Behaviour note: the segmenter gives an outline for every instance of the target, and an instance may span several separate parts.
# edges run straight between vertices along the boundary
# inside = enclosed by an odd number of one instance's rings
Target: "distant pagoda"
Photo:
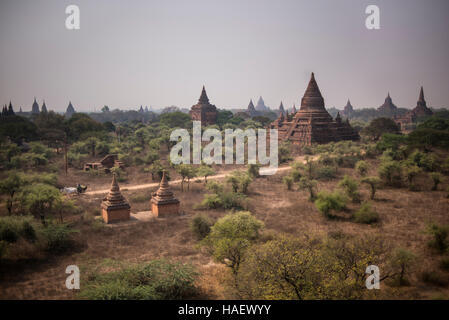
[[[201,121],[201,126],[206,126],[215,124],[217,120],[218,112],[216,106],[209,103],[209,99],[206,92],[205,87],[203,86],[201,95],[197,104],[192,106],[189,113],[193,121]]]
[[[256,116],[259,113],[256,110],[252,101],[252,99],[251,99],[248,106],[247,111],[248,114],[252,117]]]
[[[424,98],[424,93],[422,85],[421,87],[419,97],[416,107],[411,111],[414,115],[418,117],[421,116],[429,116],[433,115],[433,111],[429,108],[428,109],[427,104]]]
[[[394,105],[390,96],[390,93],[388,93],[387,98],[386,96],[384,104],[380,106],[377,110],[385,115],[395,115],[398,109],[396,105]]]
[[[167,180],[165,171],[164,170],[162,177],[159,188],[152,196],[150,202],[152,210],[153,215],[157,217],[162,217],[166,216],[175,215],[179,213],[179,208],[180,204],[179,200],[175,198],[173,192],[171,191]]]
[[[33,101],[31,113],[33,115],[38,115],[40,113],[40,109],[38,104],[36,100],[36,98],[34,98],[34,103]]]
[[[42,113],[47,113],[48,112],[45,102],[45,100],[43,100],[43,104],[41,110]]]
[[[325,108],[324,100],[312,72],[308,86],[301,101],[301,106],[299,111],[297,111],[292,120],[288,121],[282,114],[270,125],[271,129],[278,129],[278,137],[280,141],[291,141],[293,144],[302,146],[314,143],[326,143],[334,141],[349,140],[357,140],[360,138],[358,134],[350,125],[348,121],[342,121],[339,113],[334,121]]]
[[[342,112],[345,117],[349,117],[353,114],[354,110],[354,109],[349,99],[348,100],[346,106],[344,108],[343,112]]]
[[[270,110],[269,109],[265,104],[264,100],[263,100],[262,96],[260,96],[258,101],[256,107],[255,106],[256,111],[262,112],[266,112]]]
[[[416,107],[405,114],[401,116],[394,117],[394,120],[400,128],[402,132],[406,133],[414,129],[416,125],[415,125],[418,119],[418,117],[422,117],[429,116],[433,115],[433,111],[428,107],[424,97],[423,87],[421,86],[419,97]]]
[[[108,223],[121,221],[125,221],[130,219],[130,205],[123,196],[120,191],[119,186],[117,182],[115,173],[114,172],[112,181],[111,188],[107,196],[103,200],[101,206],[102,212],[102,216],[105,223]]]
[[[73,116],[76,112],[70,100],[69,103],[69,104],[66,110],[65,117],[69,118]]]
[[[293,104],[292,111],[293,116],[295,113],[296,115],[297,110],[295,104]]]
[[[282,113],[284,114],[285,113],[285,109],[283,105],[282,101],[281,101],[278,112],[279,114]]]

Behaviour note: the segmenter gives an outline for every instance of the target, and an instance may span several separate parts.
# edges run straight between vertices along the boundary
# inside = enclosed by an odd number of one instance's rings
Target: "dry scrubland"
[[[64,254],[40,260],[39,253],[33,253],[34,259],[22,260],[18,254],[15,261],[4,261],[0,266],[0,299],[66,299],[77,298],[76,293],[65,289],[65,266],[76,264],[81,268],[81,285],[92,272],[107,272],[127,265],[162,258],[183,262],[190,262],[197,267],[200,274],[197,284],[200,289],[200,298],[211,299],[233,298],[224,284],[229,276],[228,268],[214,261],[210,254],[200,247],[190,228],[190,220],[198,211],[207,215],[215,221],[226,214],[227,210],[199,210],[194,207],[203,200],[206,191],[203,182],[195,178],[190,182],[190,190],[181,192],[180,184],[173,184],[172,188],[181,203],[182,216],[123,225],[105,226],[95,218],[98,214],[103,195],[82,195],[73,197],[76,204],[81,208],[80,212],[64,218],[74,224],[79,233],[75,234],[76,244],[74,249]],[[449,223],[449,201],[446,197],[447,180],[439,186],[439,191],[430,191],[432,183],[428,176],[422,175],[416,182],[423,189],[418,192],[409,191],[406,187],[400,188],[385,187],[377,191],[372,207],[379,215],[380,221],[371,225],[355,223],[348,218],[360,205],[350,203],[340,219],[327,219],[319,213],[306,191],[298,191],[295,183],[292,191],[288,191],[282,179],[290,173],[287,169],[275,175],[254,179],[249,188],[247,208],[254,216],[265,224],[260,241],[267,241],[277,232],[295,236],[320,234],[325,235],[341,233],[360,236],[366,234],[379,235],[394,247],[402,247],[414,252],[418,261],[410,278],[410,285],[391,289],[383,295],[387,285],[383,283],[378,297],[391,298],[416,298],[423,299],[449,298],[449,290],[443,286],[430,285],[422,280],[420,275],[425,271],[436,272],[447,281],[449,273],[440,269],[441,257],[426,246],[430,236],[423,232],[430,221],[445,225]],[[153,182],[149,176],[136,168],[127,168],[129,180],[120,184],[124,195],[130,202],[133,213],[149,209],[149,197],[157,188],[127,191],[127,186]],[[69,176],[59,175],[60,184],[71,185],[78,181],[87,181],[90,190],[109,188],[110,176],[93,177],[79,171],[70,170]],[[360,180],[355,170],[340,168],[337,178],[327,181],[318,181],[317,191],[336,189],[339,180],[346,174]],[[366,160],[369,164],[369,175],[377,175],[378,160]],[[370,198],[367,185],[360,185],[363,200]],[[20,252],[26,252],[27,243],[23,242]],[[179,178],[175,173],[171,173],[172,180]]]

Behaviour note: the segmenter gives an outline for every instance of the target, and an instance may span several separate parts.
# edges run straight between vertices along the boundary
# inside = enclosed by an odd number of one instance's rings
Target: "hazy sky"
[[[349,96],[354,107],[379,107],[389,90],[396,106],[410,108],[416,105],[420,85],[424,86],[427,101],[430,106],[449,106],[449,1],[445,0],[326,0],[131,0],[0,0],[0,104],[9,103],[10,98],[16,109],[30,110],[35,95],[41,105],[44,98],[49,109],[64,111],[70,99],[78,111],[99,110],[104,104],[114,108],[144,106],[162,107],[172,105],[189,108],[198,101],[203,83],[212,103],[219,107],[246,107],[250,99],[257,100],[261,94],[268,106],[278,108],[281,99],[286,107],[299,104],[313,70],[327,107],[344,107]],[[380,6],[381,30],[368,30],[365,26],[365,9],[370,3]],[[79,5],[81,15],[81,30],[67,30],[65,8],[71,4]]]

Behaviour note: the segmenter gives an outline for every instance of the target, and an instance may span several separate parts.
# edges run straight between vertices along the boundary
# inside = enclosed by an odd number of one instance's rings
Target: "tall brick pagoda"
[[[324,100],[317,84],[313,72],[308,86],[301,101],[300,110],[296,112],[292,120],[288,121],[282,114],[269,126],[273,129],[278,129],[278,139],[281,141],[291,141],[293,144],[302,146],[314,143],[326,143],[334,141],[349,140],[357,140],[360,138],[358,134],[350,125],[348,121],[342,121],[339,113],[335,120],[332,118],[325,108]]]
[[[212,125],[216,123],[218,112],[216,106],[209,103],[209,99],[206,92],[204,85],[203,87],[201,95],[197,104],[192,106],[189,113],[193,121],[201,121],[202,126]]]
[[[111,189],[108,194],[103,200],[101,205],[102,211],[102,216],[105,223],[109,223],[121,221],[125,221],[130,219],[130,205],[123,196],[120,191],[120,189],[116,179],[116,175],[113,173],[113,178],[111,186]]]
[[[419,97],[417,104],[415,108],[409,111],[404,115],[399,117],[395,117],[394,120],[400,128],[402,132],[408,132],[414,129],[415,125],[417,121],[418,117],[431,116],[434,112],[428,107],[424,97],[423,87],[421,87]]]
[[[180,203],[178,199],[175,198],[173,193],[170,189],[166,176],[165,172],[164,170],[163,175],[161,180],[159,189],[153,194],[151,200],[151,204],[152,212],[155,217],[164,217],[173,215],[177,215],[179,212]]]

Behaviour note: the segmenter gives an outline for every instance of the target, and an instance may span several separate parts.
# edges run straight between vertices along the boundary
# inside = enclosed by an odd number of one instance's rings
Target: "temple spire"
[[[421,86],[420,94],[419,97],[419,101],[424,102],[425,102],[424,94],[423,90],[423,86]]]
[[[199,99],[199,103],[202,104],[208,104],[209,102],[209,101],[205,88],[204,84],[203,86],[200,98]]]
[[[307,110],[311,109],[316,110],[325,110],[324,104],[324,100],[322,96],[319,88],[315,79],[314,73],[312,72],[310,80],[307,88],[301,101],[301,106],[300,110]]]

